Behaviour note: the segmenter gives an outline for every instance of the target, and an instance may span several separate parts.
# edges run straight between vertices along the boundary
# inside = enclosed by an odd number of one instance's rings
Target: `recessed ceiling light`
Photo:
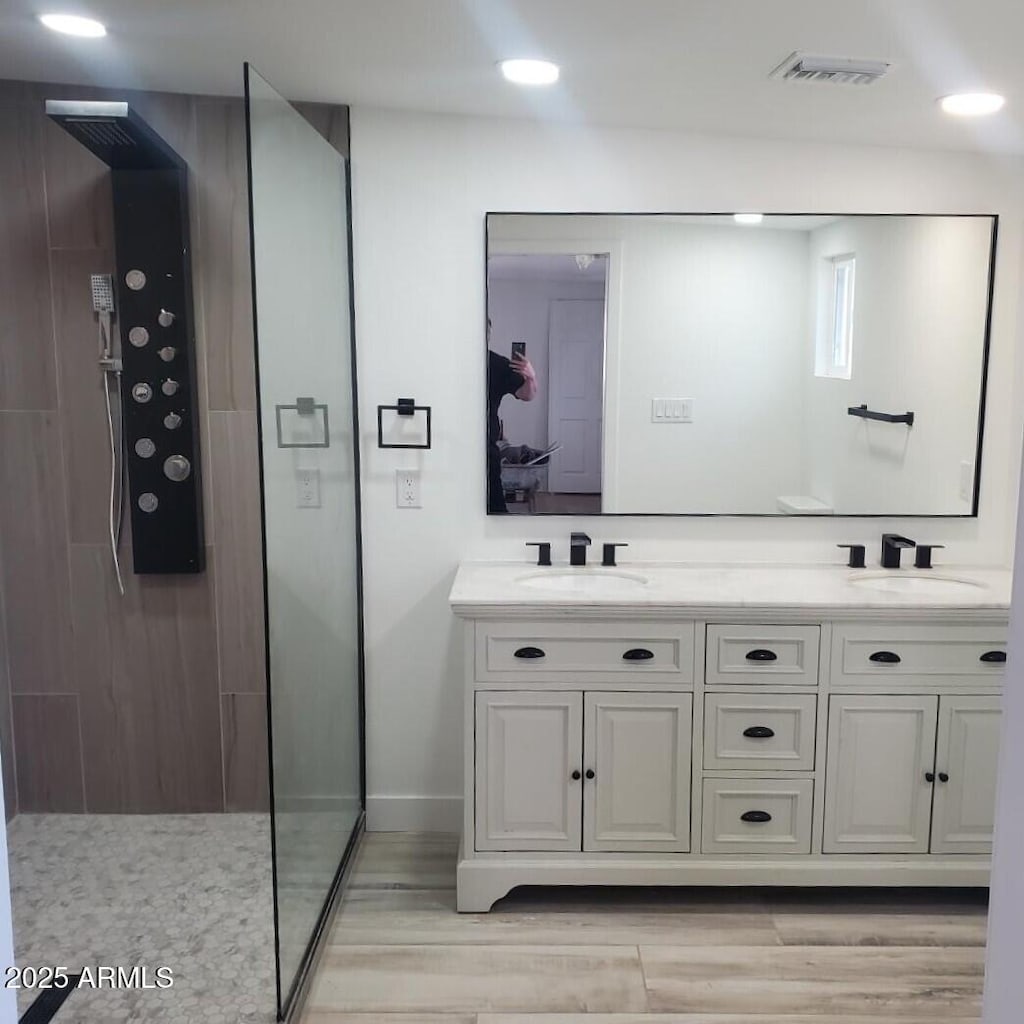
[[[734,217],[735,222],[742,225],[756,225],[761,223],[763,219],[763,214],[759,213],[736,213]]]
[[[965,93],[945,96],[939,102],[944,112],[960,116],[981,116],[993,114],[999,111],[1005,105],[1005,97],[992,93]]]
[[[517,84],[528,85],[549,85],[555,83],[559,77],[559,66],[549,61],[533,59],[510,59],[500,62],[500,69],[506,79]]]
[[[40,15],[38,20],[46,27],[60,33],[82,37],[93,38],[105,37],[107,33],[105,26],[100,22],[90,18],[75,15],[51,13]]]

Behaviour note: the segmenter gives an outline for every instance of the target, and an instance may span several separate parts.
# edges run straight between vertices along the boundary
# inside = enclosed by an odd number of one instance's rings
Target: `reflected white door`
[[[605,303],[600,300],[555,300],[550,303],[549,324],[549,442],[560,442],[563,448],[550,458],[549,491],[567,493],[601,493]]]
[[[936,767],[936,781],[931,853],[991,853],[995,809],[997,768],[1000,733],[1001,699],[996,696],[942,696],[940,702]]]

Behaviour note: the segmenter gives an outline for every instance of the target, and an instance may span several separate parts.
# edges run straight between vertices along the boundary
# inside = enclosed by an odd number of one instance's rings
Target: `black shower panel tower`
[[[122,366],[121,389],[124,454],[127,469],[134,569],[136,574],[201,573],[205,567],[198,401],[190,249],[187,165],[169,145],[123,103],[47,102],[47,113],[111,167],[116,254],[117,320],[120,334]]]
[[[122,389],[135,573],[196,573],[204,570],[204,554],[197,384],[192,301],[186,168],[177,169],[117,170],[112,171],[120,329],[123,359]]]

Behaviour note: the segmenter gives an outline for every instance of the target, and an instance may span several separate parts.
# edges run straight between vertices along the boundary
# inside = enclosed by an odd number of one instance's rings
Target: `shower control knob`
[[[143,437],[136,441],[134,448],[138,456],[149,459],[156,451],[156,445],[152,439],[147,437]]]
[[[169,378],[164,380],[161,386],[161,389],[164,395],[169,397],[175,395],[180,388],[180,383],[173,379]]]
[[[172,361],[175,357],[177,352],[176,348],[172,346],[166,346],[158,350],[158,354],[161,360],[168,363]]]
[[[147,280],[145,273],[138,269],[130,269],[125,276],[125,283],[130,290],[139,291],[145,287]]]
[[[165,309],[161,309],[158,315],[158,322],[161,327],[170,327],[174,322],[176,318],[175,314]]]
[[[189,460],[185,456],[179,455],[172,455],[165,460],[163,467],[164,474],[172,481],[177,482],[181,482],[187,479],[191,471],[191,465]]]
[[[176,430],[181,426],[182,418],[179,414],[172,412],[164,417],[163,423],[166,429],[171,430]]]
[[[144,382],[141,382],[134,385],[131,392],[133,399],[139,403],[148,403],[151,399],[153,395],[153,391],[150,385]]]
[[[159,504],[159,501],[156,495],[151,492],[144,492],[138,499],[138,505],[141,510],[146,513],[150,513],[155,512]]]
[[[142,348],[148,343],[150,336],[148,330],[142,326],[134,326],[129,331],[128,337],[131,344],[137,348]]]

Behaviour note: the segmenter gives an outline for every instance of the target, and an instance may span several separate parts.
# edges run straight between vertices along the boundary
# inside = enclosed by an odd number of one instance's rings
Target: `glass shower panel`
[[[350,303],[349,207],[346,160],[286,101],[248,66],[246,85],[249,144],[254,302],[256,325],[264,516],[279,992],[283,1010],[289,1005],[319,931],[323,914],[362,818],[361,683],[357,436],[354,401],[352,317]]]

